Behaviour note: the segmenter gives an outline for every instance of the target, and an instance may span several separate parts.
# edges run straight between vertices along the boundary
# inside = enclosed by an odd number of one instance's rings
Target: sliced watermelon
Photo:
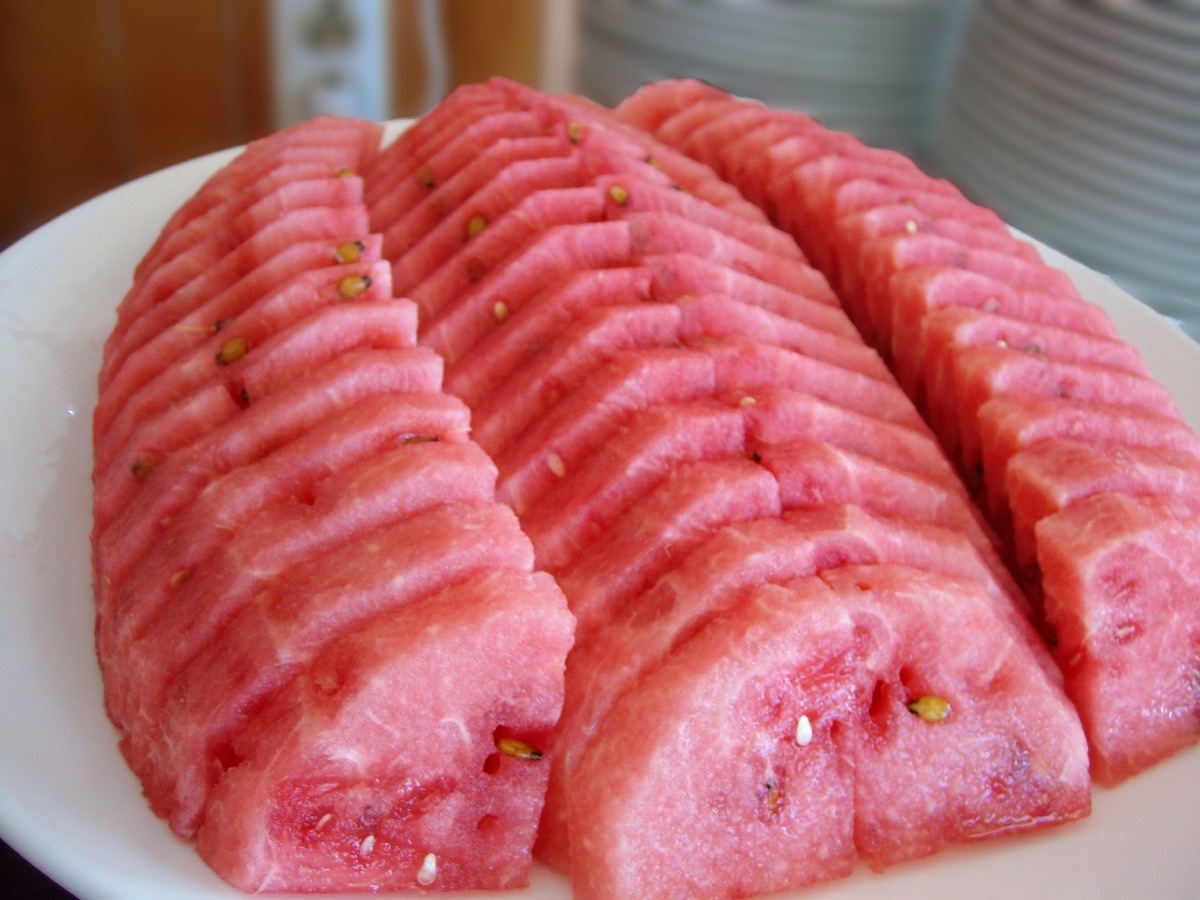
[[[597,220],[601,217],[599,196],[592,198],[562,190],[577,187],[582,181],[579,159],[566,154],[567,144],[560,155],[518,159],[500,169],[483,173],[490,178],[484,185],[441,212],[435,223],[425,223],[420,216],[406,216],[394,224],[384,235],[384,255],[393,261],[395,282],[401,294],[422,286],[426,278],[468,244],[485,245],[474,258],[480,266],[487,266],[487,248],[518,240],[536,229],[559,223]],[[589,212],[582,220],[568,215],[572,203]],[[493,230],[486,240],[479,233],[489,227]],[[553,189],[559,191],[545,196],[539,193]],[[532,221],[522,221],[525,215],[532,215]]]
[[[1110,492],[1136,496],[1153,495],[1167,496],[1200,509],[1200,458],[1191,453],[1164,448],[1107,445],[1062,437],[1040,441],[1014,455],[1006,465],[1005,488],[1011,515],[1014,558],[1019,572],[1027,572],[1036,565],[1036,545],[1034,531],[1037,522],[1092,494]]]
[[[1066,687],[1088,731],[1094,779],[1101,784],[1116,784],[1200,739],[1200,603],[1196,594],[1200,578],[1200,556],[1195,539],[1196,508],[1177,505],[1168,497],[1136,497],[1099,492],[1039,521],[1035,531],[1046,618],[1057,634],[1056,652],[1066,677]]]
[[[1074,711],[985,604],[973,603],[970,585],[898,566],[840,568],[784,586],[763,586],[729,612],[713,619],[619,700],[604,719],[571,785],[571,873],[579,896],[738,895],[792,887],[849,874],[859,849],[876,868],[929,854],[949,844],[1078,818],[1089,810],[1086,750]],[[942,722],[923,721],[905,706],[923,696],[949,699],[951,714]],[[700,867],[673,849],[684,836],[711,849],[710,864]]]
[[[738,300],[842,337],[857,339],[857,330],[841,310],[826,299],[834,296],[828,285],[814,281],[812,287],[817,296],[808,296],[786,290],[731,267],[724,266],[692,253],[672,253],[643,256],[639,261],[654,273],[654,295],[657,300],[672,301],[684,296],[703,294],[723,294]]]
[[[666,480],[631,506],[585,549],[558,579],[576,620],[576,642],[582,645],[620,619],[613,612],[645,591],[707,537],[729,523],[750,521],[781,514],[777,482],[766,470],[743,458],[684,464],[670,473]]]
[[[421,342],[437,351],[451,364],[506,321],[511,310],[518,309],[550,282],[573,272],[628,264],[631,260],[628,226],[623,222],[586,221],[577,225],[562,224],[532,233],[527,241],[510,246],[511,256],[492,260],[499,265],[489,271],[458,271],[459,257],[452,258],[437,274],[412,293],[422,308]],[[572,214],[585,221],[592,211],[576,211]],[[590,193],[591,188],[574,189]],[[497,247],[502,256],[505,248]]]
[[[698,400],[672,407],[660,406],[642,411],[610,437],[608,441],[576,470],[564,469],[562,478],[521,514],[521,524],[535,547],[537,565],[553,574],[569,565],[629,504],[666,478],[670,471],[686,462],[740,456],[744,446],[741,412],[711,400]]]
[[[444,308],[500,264],[521,254],[526,243],[539,240],[552,227],[598,223],[603,215],[604,196],[594,186],[537,191],[518,203],[493,222],[485,222],[477,232],[465,227],[455,240],[455,251],[447,257],[435,256],[433,260],[436,268],[421,275],[408,292],[421,308],[424,323],[431,324]],[[403,290],[402,282],[397,282],[397,288]]]
[[[586,381],[592,381],[584,390],[588,397],[584,404],[606,404],[614,413],[620,406],[603,399],[610,388],[598,386],[603,382],[612,383],[616,373],[602,369],[614,358],[627,357],[626,351],[673,345],[678,340],[679,310],[667,304],[620,303],[583,312],[571,326],[565,328],[535,357],[492,388],[474,409],[474,438],[498,458],[508,452],[512,443],[539,429],[538,421],[557,417],[554,405]],[[681,355],[670,350],[648,356],[666,375],[672,357]],[[562,426],[554,426],[548,433],[567,433]],[[710,376],[702,382],[712,387]]]
[[[529,362],[552,370],[559,360],[546,358],[545,350],[559,332],[571,330],[575,319],[605,315],[599,311],[608,306],[642,303],[650,299],[651,273],[643,267],[618,267],[577,272],[553,280],[515,311],[506,303],[505,327],[494,329],[446,369],[445,388],[475,408],[493,397],[505,381]],[[522,379],[535,380],[534,376],[521,373]],[[670,311],[672,307],[664,304],[660,308]],[[606,339],[621,340],[616,334]],[[477,425],[482,414],[476,413]]]
[[[246,891],[511,889],[527,884],[532,838],[548,772],[548,760],[523,759],[519,748],[543,746],[560,711],[563,658],[570,644],[570,619],[555,584],[544,576],[495,571],[457,586],[341,640],[275,698],[230,746],[230,766],[220,775],[198,836],[198,850],[218,873]],[[513,757],[496,748],[503,737],[515,748]]]
[[[133,646],[129,664],[136,669],[161,664],[171,679],[149,678],[161,706],[149,702],[142,718],[132,721],[124,750],[143,778],[144,789],[154,808],[182,835],[191,836],[202,819],[213,767],[227,764],[225,747],[275,691],[321,656],[337,640],[380,616],[395,616],[401,608],[480,573],[491,571],[529,572],[533,555],[510,510],[488,497],[467,503],[430,496],[427,488],[417,494],[438,505],[425,511],[398,508],[394,524],[357,534],[349,528],[342,542],[324,549],[316,538],[303,542],[320,554],[287,570],[291,547],[275,556],[263,539],[265,516],[253,524],[262,554],[244,556],[249,540],[218,561],[258,562],[251,579],[246,574],[196,588],[217,601],[196,623],[211,634],[217,616],[224,622],[210,643],[163,651],[164,640],[152,634],[145,649]],[[177,615],[163,637],[188,634]],[[142,728],[146,719],[159,722],[158,727]]]

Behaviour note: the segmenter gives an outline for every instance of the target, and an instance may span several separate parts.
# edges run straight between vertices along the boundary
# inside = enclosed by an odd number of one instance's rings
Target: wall
[[[113,186],[193,156],[241,143],[271,131],[267,0],[0,0],[0,172],[0,248],[56,215]],[[448,51],[450,86],[499,74],[540,85],[544,5],[558,0],[442,0],[442,18]],[[418,42],[417,0],[392,0],[391,28],[393,117],[416,114],[424,91],[424,67]]]

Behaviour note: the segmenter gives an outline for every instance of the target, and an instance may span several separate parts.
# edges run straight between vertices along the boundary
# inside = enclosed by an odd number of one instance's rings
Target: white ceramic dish
[[[90,419],[101,346],[135,263],[167,217],[229,155],[219,154],[186,163],[112,191],[54,221],[0,255],[0,545],[0,836],[65,887],[86,900],[213,900],[240,896],[209,871],[192,851],[147,810],[136,782],[116,751],[116,733],[104,716],[93,650],[88,536],[90,517]],[[810,898],[1050,897],[1200,897],[1200,750],[1194,748],[1114,791],[1097,790],[1091,819],[1039,834],[958,849],[877,876],[861,870],[848,880],[804,892]],[[1200,347],[1106,280],[1052,254],[1074,275],[1086,294],[1109,308],[1121,332],[1142,348],[1156,374],[1174,390],[1192,427],[1200,427]],[[514,897],[548,900],[570,896],[566,881],[538,868],[532,887]]]

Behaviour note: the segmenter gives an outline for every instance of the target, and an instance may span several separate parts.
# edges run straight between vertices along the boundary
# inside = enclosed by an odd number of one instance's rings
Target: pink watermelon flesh
[[[728,96],[723,90],[700,80],[692,79],[682,79],[670,82],[646,84],[622,100],[615,108],[615,114],[621,120],[655,135],[666,121],[681,110],[704,105],[698,101],[709,100],[721,101]]]
[[[362,274],[346,275],[339,271],[298,279],[292,285],[216,331],[184,356],[159,369],[159,375],[138,385],[118,378],[100,398],[96,408],[96,419],[112,414],[110,426],[94,452],[97,471],[104,472],[115,462],[126,468],[138,455],[137,429],[152,426],[156,416],[193,392],[221,382],[239,404],[247,405],[339,354],[362,348],[399,349],[416,346],[416,308],[410,301],[392,300],[386,265],[379,264]],[[338,284],[341,277],[365,279],[368,287],[351,302],[340,297]],[[201,435],[179,434],[179,447]]]
[[[360,177],[341,176],[325,162],[299,162],[273,168],[238,194],[219,206],[214,207],[171,234],[159,249],[155,259],[146,271],[162,266],[207,238],[216,237],[226,246],[237,245],[264,223],[288,210],[305,206],[342,205],[328,202],[343,193],[347,203],[361,203],[363,183]]]
[[[823,300],[828,287],[823,276],[797,257],[765,252],[736,238],[727,236],[706,225],[693,223],[682,215],[668,212],[631,212],[622,218],[629,223],[633,253],[637,256],[689,253],[748,274],[797,294]]]
[[[1033,445],[1011,457],[1006,467],[1005,487],[1012,518],[1013,555],[1019,572],[1026,572],[1037,564],[1034,529],[1038,521],[1092,494],[1110,492],[1136,496],[1155,495],[1173,498],[1200,510],[1200,457],[1186,452],[1162,448],[1105,445],[1063,438],[1052,438]]]
[[[931,434],[885,422],[875,417],[856,412],[801,391],[775,387],[759,387],[754,394],[755,403],[745,408],[748,442],[753,448],[803,439],[815,440],[857,453],[898,469],[923,477],[965,494],[958,477]]]
[[[561,331],[538,355],[490,390],[473,410],[475,440],[497,457],[503,456],[514,442],[527,443],[533,433],[562,434],[562,426],[549,424],[556,416],[554,406],[586,381],[592,381],[583,390],[593,398],[602,396],[602,377],[596,372],[616,358],[626,358],[628,352],[674,344],[678,334],[679,314],[675,307],[663,304],[638,303],[603,306],[581,314],[575,322]],[[677,352],[665,350],[647,356],[665,363]]]
[[[672,214],[725,235],[768,254],[803,261],[803,254],[790,236],[761,222],[750,221],[681,191],[670,188],[640,172],[623,172],[602,175],[594,181],[605,192],[609,218],[620,218],[647,212]]]
[[[522,515],[571,473],[575,473],[609,442],[622,440],[621,429],[644,410],[712,397],[714,385],[711,361],[704,355],[673,346],[622,353],[590,373],[578,388],[535,419],[530,417],[538,403],[515,404],[504,410],[507,418],[486,436],[500,432],[511,436],[503,443],[496,443],[493,453],[500,471],[496,495]],[[480,442],[488,450],[488,442]]]
[[[466,276],[470,284],[449,285],[458,275],[445,267],[438,273],[445,276],[442,287],[431,285],[429,296],[423,288],[413,294],[422,305],[421,343],[436,350],[451,365],[495,329],[503,326],[511,309],[518,309],[547,284],[572,272],[626,265],[630,262],[628,227],[622,222],[585,222],[577,225],[563,224],[543,230],[517,249],[496,268]],[[449,291],[443,298],[440,294],[443,286]]]
[[[874,679],[860,713],[855,780],[855,844],[876,869],[939,851],[951,842],[971,841],[1077,819],[1091,812],[1086,743],[1075,711],[1043,667],[1032,657],[1029,645],[966,583],[899,566],[858,567],[828,570],[821,575],[847,607],[867,597],[882,633],[864,662]],[[912,713],[906,705],[920,697],[936,697],[949,702],[949,715],[934,723]]]
[[[247,241],[229,248],[214,247],[206,243],[198,245],[176,257],[168,264],[153,270],[141,284],[131,289],[118,312],[118,325],[112,337],[119,337],[123,332],[122,322],[139,317],[159,304],[171,300],[180,293],[189,298],[208,297],[215,291],[223,289],[265,260],[260,248],[265,245],[281,248],[291,235],[302,233],[308,239],[324,235],[318,228],[336,229],[335,233],[365,234],[369,232],[365,209],[361,205],[350,203],[340,206],[309,207],[293,210],[266,223],[254,235],[258,242],[252,245]]]
[[[576,618],[576,641],[582,645],[619,620],[612,614],[632,597],[639,596],[711,533],[731,523],[779,515],[781,511],[776,481],[768,472],[744,458],[700,462],[676,467],[660,485],[633,504],[602,533],[557,579]]]
[[[281,217],[211,266],[190,252],[177,258],[172,265],[189,269],[179,285],[166,287],[162,295],[154,299],[153,304],[131,311],[120,311],[116,326],[106,341],[100,383],[103,388],[129,353],[220,294],[237,286],[244,290],[244,282],[277,255],[296,243],[320,239],[341,240],[363,238],[368,232],[366,214],[359,206],[333,210],[321,208],[298,210]],[[214,320],[201,323],[207,327],[214,324]]]
[[[970,585],[896,565],[837,569],[784,586],[761,586],[734,609],[711,620],[612,706],[571,784],[571,873],[578,896],[738,895],[798,886],[849,874],[858,850],[877,868],[934,852],[951,843],[1073,819],[1089,811],[1086,750],[1072,709],[985,605],[973,603]],[[950,718],[933,724],[914,716],[905,704],[935,690],[951,701]],[[698,868],[686,847],[706,846],[709,864]]]
[[[1200,556],[1195,539],[1196,509],[1176,505],[1169,499],[1098,492],[1037,523],[1035,533],[1044,594],[1045,617],[1057,634],[1056,653],[1066,677],[1066,688],[1080,714],[1089,737],[1094,780],[1113,786],[1200,739],[1200,603],[1196,598],[1200,579]]]
[[[204,561],[221,547],[254,513],[274,504],[306,506],[326,489],[320,486],[329,479],[346,481],[368,459],[408,440],[435,437],[440,441],[463,443],[469,428],[469,413],[460,403],[445,395],[430,393],[368,397],[329,417],[321,429],[309,431],[262,458],[212,480],[184,510],[174,516],[126,579],[117,582],[108,577],[97,591],[98,616],[97,643],[102,662],[131,640],[143,637],[154,628],[147,625],[179,591],[171,585],[176,572],[216,571]],[[180,586],[185,594],[191,592],[190,578]]]
[[[650,273],[642,267],[622,267],[576,272],[552,281],[516,310],[506,304],[505,327],[494,329],[465,354],[446,369],[445,388],[475,409],[512,377],[536,380],[522,371],[525,363],[552,368],[556,362],[546,359],[545,348],[559,332],[569,330],[576,318],[603,314],[600,310],[607,306],[642,303],[650,297]]]
[[[682,315],[681,338],[691,343],[714,337],[740,336],[798,353],[812,359],[855,371],[883,381],[892,382],[892,376],[877,353],[859,341],[826,332],[722,294],[703,294],[698,296],[680,297],[677,303]]]
[[[483,85],[463,85],[455,89],[425,115],[419,117],[364,167],[363,174],[367,183],[365,197],[368,205],[373,206],[383,197],[402,189],[403,183],[417,176],[418,169],[461,135],[478,127],[489,128],[488,119],[495,114],[520,113],[505,97]],[[491,142],[487,131],[475,146],[479,152]],[[436,184],[437,173],[430,172]]]
[[[460,584],[341,640],[278,694],[232,742],[230,765],[219,777],[198,836],[198,852],[228,881],[246,891],[511,889],[527,885],[531,863],[530,850],[550,760],[520,759],[498,752],[495,739],[509,736],[535,748],[543,745],[560,711],[562,666],[570,641],[570,619],[557,587],[545,576],[497,571]]]
[[[848,339],[858,339],[858,333],[844,313],[823,300],[788,291],[750,275],[690,253],[670,253],[642,257],[639,261],[654,273],[654,297],[661,301],[672,301],[684,296],[703,294],[723,294],[749,304]],[[826,284],[821,291],[833,294]]]
[[[400,221],[415,216],[430,227],[485,183],[493,172],[516,160],[564,154],[563,143],[559,137],[547,134],[535,116],[521,112],[506,112],[482,120],[463,132],[457,140],[446,146],[393,189],[369,204],[372,227],[381,232],[386,232]],[[486,129],[487,139],[481,148],[479,139]]]
[[[285,572],[273,565],[253,585],[240,585],[232,601],[217,594],[222,608],[240,600],[241,608],[206,611],[206,617],[222,613],[223,627],[184,667],[173,653],[163,660],[175,676],[163,692],[163,705],[157,709],[161,730],[132,728],[127,756],[145,764],[144,788],[154,807],[181,834],[190,836],[202,817],[211,773],[216,763],[224,764],[225,746],[272,693],[326,652],[328,646],[380,615],[394,616],[403,607],[481,572],[504,570],[529,572],[533,555],[511,512],[490,497],[459,504],[450,493],[445,502],[423,512],[419,507],[394,523],[355,537]]]
[[[924,432],[927,427],[909,400],[893,382],[886,382],[765,343],[737,338],[726,338],[698,346],[714,358],[718,390],[743,394],[751,398],[758,386],[783,387],[809,393],[818,398],[885,421]]]
[[[215,476],[251,462],[309,430],[317,423],[357,399],[388,393],[432,392],[440,388],[441,362],[431,353],[418,349],[391,351],[361,351],[345,355],[288,387],[246,408],[232,423],[215,431],[179,453],[158,462],[143,481],[132,475],[114,486],[108,497],[97,496],[97,528],[95,541],[98,566],[114,582],[120,581],[151,543],[159,522],[183,509]]]
[[[569,565],[632,501],[663,480],[676,467],[687,462],[741,455],[744,444],[741,413],[715,401],[700,400],[677,406],[649,408],[621,428],[575,471],[564,469],[564,477],[543,494],[536,504],[521,513],[521,525],[534,545],[538,566],[554,574]]]
[[[1024,395],[1006,395],[989,400],[980,407],[977,418],[982,460],[981,471],[967,474],[983,485],[988,513],[998,515],[1008,508],[1004,477],[1008,461],[1021,450],[1047,438],[1067,437],[1099,444],[1174,449],[1200,456],[1200,439],[1181,419],[1131,407],[1083,402],[1066,398]]]
[[[213,207],[239,195],[267,170],[296,161],[323,161],[333,173],[344,167],[356,170],[368,164],[378,151],[383,129],[378,123],[339,117],[317,117],[248,144],[238,157],[212,175],[190,199],[174,213],[163,228],[158,239],[142,259],[135,271],[135,283],[158,265],[160,248],[178,230]]]
[[[384,255],[393,262],[395,282],[399,291],[405,293],[420,288],[429,276],[469,244],[475,245],[480,254],[473,257],[480,266],[488,266],[488,249],[494,254],[504,241],[513,241],[553,222],[592,221],[600,218],[598,195],[592,209],[581,193],[560,193],[579,186],[581,178],[579,163],[575,157],[563,155],[514,161],[499,171],[488,173],[490,180],[477,191],[445,211],[437,223],[430,225],[404,217],[384,235]],[[486,230],[489,224],[499,237],[482,240],[476,229]],[[531,206],[537,210],[532,223],[520,219]],[[583,218],[571,215],[570,202],[579,207],[575,212]],[[511,212],[514,218],[504,219]]]
[[[1154,379],[1128,374],[1099,366],[1054,361],[1015,349],[990,346],[976,346],[959,350],[948,364],[946,376],[928,402],[928,417],[941,438],[943,446],[952,457],[958,456],[965,472],[973,470],[980,460],[976,421],[980,407],[993,397],[1008,394],[1040,395],[1115,406],[1136,408],[1168,417],[1176,417],[1178,410],[1169,392]]]
[[[921,358],[912,360],[923,368],[919,381],[901,382],[901,386],[920,404],[927,393],[935,394],[941,368],[948,358],[968,347],[986,345],[1005,347],[1058,361],[1093,364],[1144,377],[1150,377],[1149,371],[1135,348],[1122,341],[1067,328],[958,305],[933,309],[926,313],[921,325]]]

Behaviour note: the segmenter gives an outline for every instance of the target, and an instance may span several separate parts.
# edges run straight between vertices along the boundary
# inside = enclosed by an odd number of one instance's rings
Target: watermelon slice
[[[532,752],[544,744],[559,713],[563,657],[570,643],[570,619],[556,587],[546,576],[494,571],[453,586],[399,614],[378,621],[338,641],[264,708],[230,746],[230,766],[220,775],[198,836],[198,850],[219,874],[244,891],[292,891],[510,889],[527,885],[532,839],[549,766]],[[454,698],[454,712],[448,716],[447,698]]]
[[[1186,452],[1164,448],[1106,445],[1066,438],[1049,438],[1020,451],[1007,462],[1005,487],[1011,514],[1014,558],[1019,572],[1028,572],[1036,563],[1035,527],[1037,522],[1092,494],[1110,492],[1136,496],[1151,495],[1170,496],[1200,509],[1200,457]]]
[[[515,310],[506,302],[505,327],[494,329],[465,354],[447,368],[444,387],[477,410],[486,399],[497,395],[510,373],[516,373],[528,361],[552,369],[560,359],[557,353],[552,361],[543,351],[558,333],[573,330],[574,320],[606,316],[601,310],[610,305],[640,304],[650,299],[651,274],[645,268],[624,266],[573,273],[553,281]],[[618,335],[601,330],[608,340],[619,341]],[[673,318],[670,306],[660,305]],[[629,324],[643,324],[640,316]],[[525,380],[536,380],[536,376],[524,376]],[[477,424],[483,414],[476,412]]]
[[[1200,739],[1200,602],[1196,602],[1200,573],[1200,556],[1195,539],[1196,508],[1176,504],[1171,497],[1138,497],[1102,492],[1078,501],[1037,523],[1034,530],[1044,593],[1045,616],[1057,635],[1056,653],[1066,676],[1066,687],[1088,731],[1093,777],[1101,784],[1117,783]]]
[[[616,702],[595,735],[571,785],[571,864],[572,880],[580,896],[737,895],[794,887],[849,874],[859,850],[878,868],[931,853],[951,843],[1077,818],[1089,810],[1086,750],[1073,711],[985,604],[972,603],[968,585],[900,566],[834,569],[784,586],[761,586],[732,610],[711,620]],[[950,701],[944,721],[925,721],[905,707],[923,699]],[[710,848],[709,864],[699,867],[674,849],[684,837]]]

